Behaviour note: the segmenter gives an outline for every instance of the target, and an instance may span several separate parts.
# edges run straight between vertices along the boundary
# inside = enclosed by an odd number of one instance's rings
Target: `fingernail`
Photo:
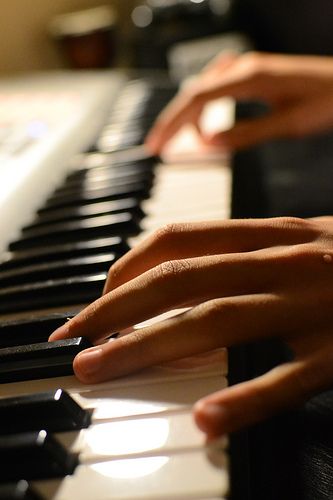
[[[194,406],[196,417],[196,419],[199,426],[204,432],[211,433],[220,432],[229,420],[229,413],[227,408],[223,405],[215,403],[205,403],[204,401],[200,401]]]
[[[102,358],[103,350],[99,347],[93,347],[83,351],[75,357],[75,367],[81,374],[86,375],[90,375],[96,373],[101,368],[102,364]]]
[[[68,336],[68,323],[65,323],[65,324],[58,328],[50,335],[48,340],[51,341],[55,341],[64,338]]]
[[[201,413],[205,415],[206,419],[213,423],[218,421],[219,422],[224,421],[226,420],[228,416],[228,412],[225,406],[216,404],[214,403],[209,403],[204,405],[201,409]]]

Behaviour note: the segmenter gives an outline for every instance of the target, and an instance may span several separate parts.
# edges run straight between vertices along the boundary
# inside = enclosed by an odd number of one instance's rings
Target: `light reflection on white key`
[[[74,476],[68,476],[61,482],[52,481],[38,482],[35,486],[48,498],[54,498],[54,500],[67,500],[71,499],[90,500],[163,500],[170,499],[177,500],[184,499],[188,500],[212,498],[216,497],[220,498],[228,492],[228,478],[224,453],[216,452],[213,463],[203,450],[194,452],[176,455],[161,455],[153,457],[121,460],[116,460],[90,466],[82,465],[77,468]],[[79,495],[77,489],[80,484]]]
[[[183,413],[162,415],[151,418],[140,418],[111,422],[103,424],[92,424],[88,429],[84,429],[77,433],[72,432],[58,434],[57,437],[67,448],[80,455],[82,462],[98,462],[102,457],[113,458],[125,458],[132,455],[144,456],[165,453],[173,453],[185,450],[202,448],[205,444],[205,437],[195,424],[190,410]]]

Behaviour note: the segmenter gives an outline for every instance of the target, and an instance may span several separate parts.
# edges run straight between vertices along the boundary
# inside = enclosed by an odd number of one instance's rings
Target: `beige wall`
[[[127,32],[129,25],[129,14],[136,0],[11,0],[0,0],[0,74],[34,70],[52,69],[64,66],[57,44],[48,36],[47,27],[50,20],[56,14],[102,5],[111,5],[118,11],[120,20],[120,30]]]

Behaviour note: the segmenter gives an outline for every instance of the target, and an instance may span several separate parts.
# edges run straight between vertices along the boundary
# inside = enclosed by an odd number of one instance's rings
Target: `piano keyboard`
[[[230,185],[228,168],[216,162],[166,165],[145,157],[136,145],[141,143],[155,116],[171,95],[169,88],[156,90],[150,83],[141,80],[128,84],[123,90],[97,143],[97,150],[77,156],[71,163],[65,183],[54,191],[29,225],[24,227],[19,238],[12,242],[0,265],[1,302],[0,353],[11,345],[43,343],[56,327],[100,294],[109,265],[130,247],[160,226],[169,222],[212,219],[228,217]],[[17,422],[15,415],[15,432],[0,436],[0,452],[3,464],[8,457],[8,466],[0,474],[0,499],[19,498],[37,498],[57,500],[185,500],[200,499],[213,500],[225,498],[229,491],[227,444],[224,440],[217,445],[206,446],[203,435],[192,421],[191,407],[198,399],[226,385],[226,352],[220,351],[168,366],[154,367],[132,375],[94,386],[81,385],[73,375],[37,378],[31,373],[25,380],[1,383],[0,388],[0,429],[6,429],[1,413],[1,399],[18,397],[23,405],[22,395],[31,395],[33,399],[43,392],[56,399],[63,389],[84,410],[87,420],[79,431],[70,426],[60,431],[49,431],[47,410],[44,426],[38,429],[29,428],[34,417]],[[21,473],[24,460],[28,465],[25,473]],[[19,430],[26,433],[22,444],[22,434],[15,434]]]

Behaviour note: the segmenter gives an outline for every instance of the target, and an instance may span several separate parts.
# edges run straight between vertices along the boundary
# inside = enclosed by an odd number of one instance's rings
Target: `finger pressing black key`
[[[24,380],[55,377],[73,374],[72,364],[75,356],[81,351],[93,345],[87,339],[80,337],[71,339],[26,345],[0,349],[0,383],[5,383]]]

